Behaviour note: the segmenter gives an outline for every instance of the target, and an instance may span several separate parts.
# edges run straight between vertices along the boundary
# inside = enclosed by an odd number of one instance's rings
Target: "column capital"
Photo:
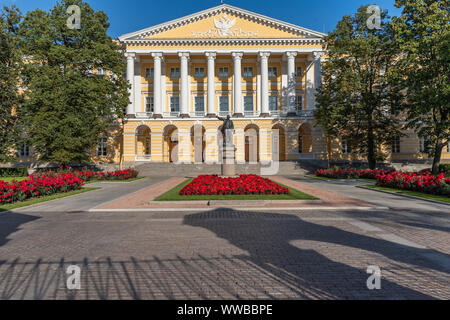
[[[132,52],[126,52],[125,55],[126,58],[127,56],[127,59],[135,59],[136,57],[136,53]]]
[[[242,58],[244,54],[243,52],[232,52],[232,55],[233,59],[242,59]]]
[[[298,54],[298,52],[286,52],[286,56],[289,60],[290,57],[291,59],[296,57]]]
[[[179,52],[178,55],[181,59],[188,59],[190,57],[190,53],[188,52]]]
[[[261,59],[265,59],[270,58],[268,57],[272,54],[269,52],[259,52],[259,56]]]
[[[159,52],[155,52],[157,53],[153,53],[151,54],[154,59],[162,59],[163,57],[163,53]]]
[[[313,61],[320,59],[325,53],[322,51],[315,51],[308,57],[308,61],[312,62]]]
[[[216,52],[206,52],[205,55],[208,59],[215,59],[217,54]]]

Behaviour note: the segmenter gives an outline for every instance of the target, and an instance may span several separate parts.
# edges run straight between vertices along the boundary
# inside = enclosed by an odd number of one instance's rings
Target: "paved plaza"
[[[167,178],[151,177],[131,183],[107,183],[95,184],[100,190],[0,214],[0,299],[450,299],[450,206],[356,188],[361,182],[329,182],[311,179],[289,178],[314,188],[333,191],[343,196],[372,203],[373,208],[356,209],[308,207],[296,209],[268,208],[264,210],[215,208],[198,211],[194,208],[170,211],[88,211],[165,182]],[[81,267],[81,290],[68,290],[66,286],[66,270],[71,264]],[[381,290],[368,290],[366,283],[369,276],[366,271],[368,266],[378,266],[381,270]]]

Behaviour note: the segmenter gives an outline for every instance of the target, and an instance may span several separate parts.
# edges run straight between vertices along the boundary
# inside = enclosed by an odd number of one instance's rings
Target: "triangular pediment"
[[[185,17],[119,37],[119,41],[148,40],[154,40],[195,39],[321,39],[325,34],[264,16],[228,5],[221,5],[216,7]]]

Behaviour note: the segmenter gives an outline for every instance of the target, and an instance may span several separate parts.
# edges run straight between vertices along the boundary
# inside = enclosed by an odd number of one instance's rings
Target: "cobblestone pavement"
[[[76,212],[40,211],[38,206],[34,210],[0,213],[0,299],[430,299],[450,299],[449,215],[445,212],[419,215],[403,211],[317,211],[248,212],[220,209],[200,213],[196,212]],[[81,290],[66,290],[66,267],[77,264],[81,269]],[[382,270],[381,290],[367,290],[367,266],[378,265]]]

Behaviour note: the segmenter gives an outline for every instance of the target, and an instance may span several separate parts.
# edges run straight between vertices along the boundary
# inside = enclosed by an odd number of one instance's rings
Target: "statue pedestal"
[[[235,161],[235,150],[236,150],[234,145],[224,145],[223,148],[223,155],[222,172],[222,176],[227,177],[232,177],[236,176]]]

